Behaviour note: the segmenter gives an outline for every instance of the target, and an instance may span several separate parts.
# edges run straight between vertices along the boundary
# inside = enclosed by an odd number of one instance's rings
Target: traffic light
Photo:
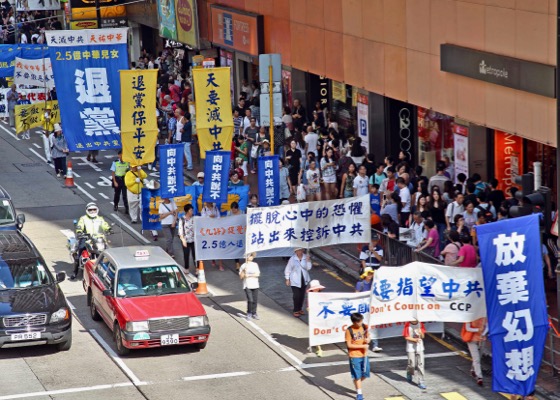
[[[523,204],[533,207],[533,212],[542,212],[544,217],[543,221],[544,221],[545,232],[549,232],[552,224],[551,217],[552,212],[551,201],[552,201],[551,194],[551,189],[547,187],[541,186],[538,190],[531,194],[523,197]]]
[[[533,208],[530,202],[527,202],[527,197],[533,193],[534,189],[534,179],[533,174],[524,174],[514,178],[514,182],[519,185],[523,188],[515,193],[515,198],[523,203],[522,205],[510,207],[509,212],[509,216],[512,218],[529,215],[533,213]]]

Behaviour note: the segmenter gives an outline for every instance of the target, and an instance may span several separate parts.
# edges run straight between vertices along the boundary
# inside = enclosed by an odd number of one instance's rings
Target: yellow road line
[[[444,398],[448,400],[469,400],[457,392],[449,392],[447,393],[440,393],[440,395]]]
[[[341,282],[347,286],[354,288],[354,285],[351,284],[347,282],[339,276],[333,272],[327,269],[323,269],[323,273],[324,272],[332,277],[337,280]]]
[[[457,353],[460,356],[472,362],[472,358],[467,355],[462,351],[456,348],[452,345],[439,338],[435,335],[430,333],[426,333],[426,335],[430,336],[431,338],[443,346],[452,351]]]
[[[385,398],[385,400],[407,400],[403,397],[387,397],[389,398]]]

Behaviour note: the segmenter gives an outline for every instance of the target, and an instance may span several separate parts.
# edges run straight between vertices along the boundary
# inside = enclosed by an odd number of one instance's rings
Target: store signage
[[[408,155],[413,165],[416,159],[416,142],[417,114],[416,109],[413,105],[392,99],[388,99],[386,104],[389,111],[389,130],[387,139],[390,144],[391,154],[397,155],[401,151]],[[399,134],[394,134],[396,132]]]
[[[330,108],[330,99],[329,80],[327,77],[308,73],[309,85],[309,97],[310,103],[309,105],[311,110],[315,110],[315,103],[320,102],[321,109]]]
[[[369,150],[369,121],[368,114],[369,110],[368,103],[368,95],[358,94],[357,105],[357,110],[358,128],[359,136],[362,140],[362,146]]]
[[[555,66],[543,64],[476,50],[449,44],[441,44],[441,70],[463,76],[511,88],[552,98],[556,98],[555,87]]]
[[[199,48],[198,27],[198,22],[196,6],[196,0],[175,0],[176,6],[175,4],[177,23],[177,35],[179,41],[195,48]]]
[[[264,41],[263,16],[256,14],[237,10],[212,4],[210,8],[211,30],[211,40],[214,44],[236,50],[254,56],[264,53]]]
[[[521,188],[515,182],[515,177],[522,175],[522,170],[524,162],[523,142],[523,138],[512,134],[496,130],[494,138],[494,175],[498,182],[498,189],[505,192],[506,196],[510,196],[512,187]]]

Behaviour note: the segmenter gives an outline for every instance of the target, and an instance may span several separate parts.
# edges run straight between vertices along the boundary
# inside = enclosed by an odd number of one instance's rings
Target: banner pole
[[[271,143],[271,155],[274,155],[274,125],[273,120],[274,116],[273,112],[274,108],[273,103],[273,75],[272,56],[270,56],[269,73],[269,104],[270,108],[269,121],[270,145]]]

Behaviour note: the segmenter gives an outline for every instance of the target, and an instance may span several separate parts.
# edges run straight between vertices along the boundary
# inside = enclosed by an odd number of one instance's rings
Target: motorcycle
[[[69,251],[71,259],[75,267],[78,266],[79,270],[83,270],[85,263],[90,260],[95,260],[108,246],[109,242],[107,239],[105,234],[92,235],[88,234],[81,234],[77,236],[75,232],[68,230],[64,233],[67,237],[67,247]],[[83,249],[81,253],[79,253],[80,245],[82,244]],[[78,222],[74,219],[74,227]],[[112,234],[111,230],[106,234]]]

